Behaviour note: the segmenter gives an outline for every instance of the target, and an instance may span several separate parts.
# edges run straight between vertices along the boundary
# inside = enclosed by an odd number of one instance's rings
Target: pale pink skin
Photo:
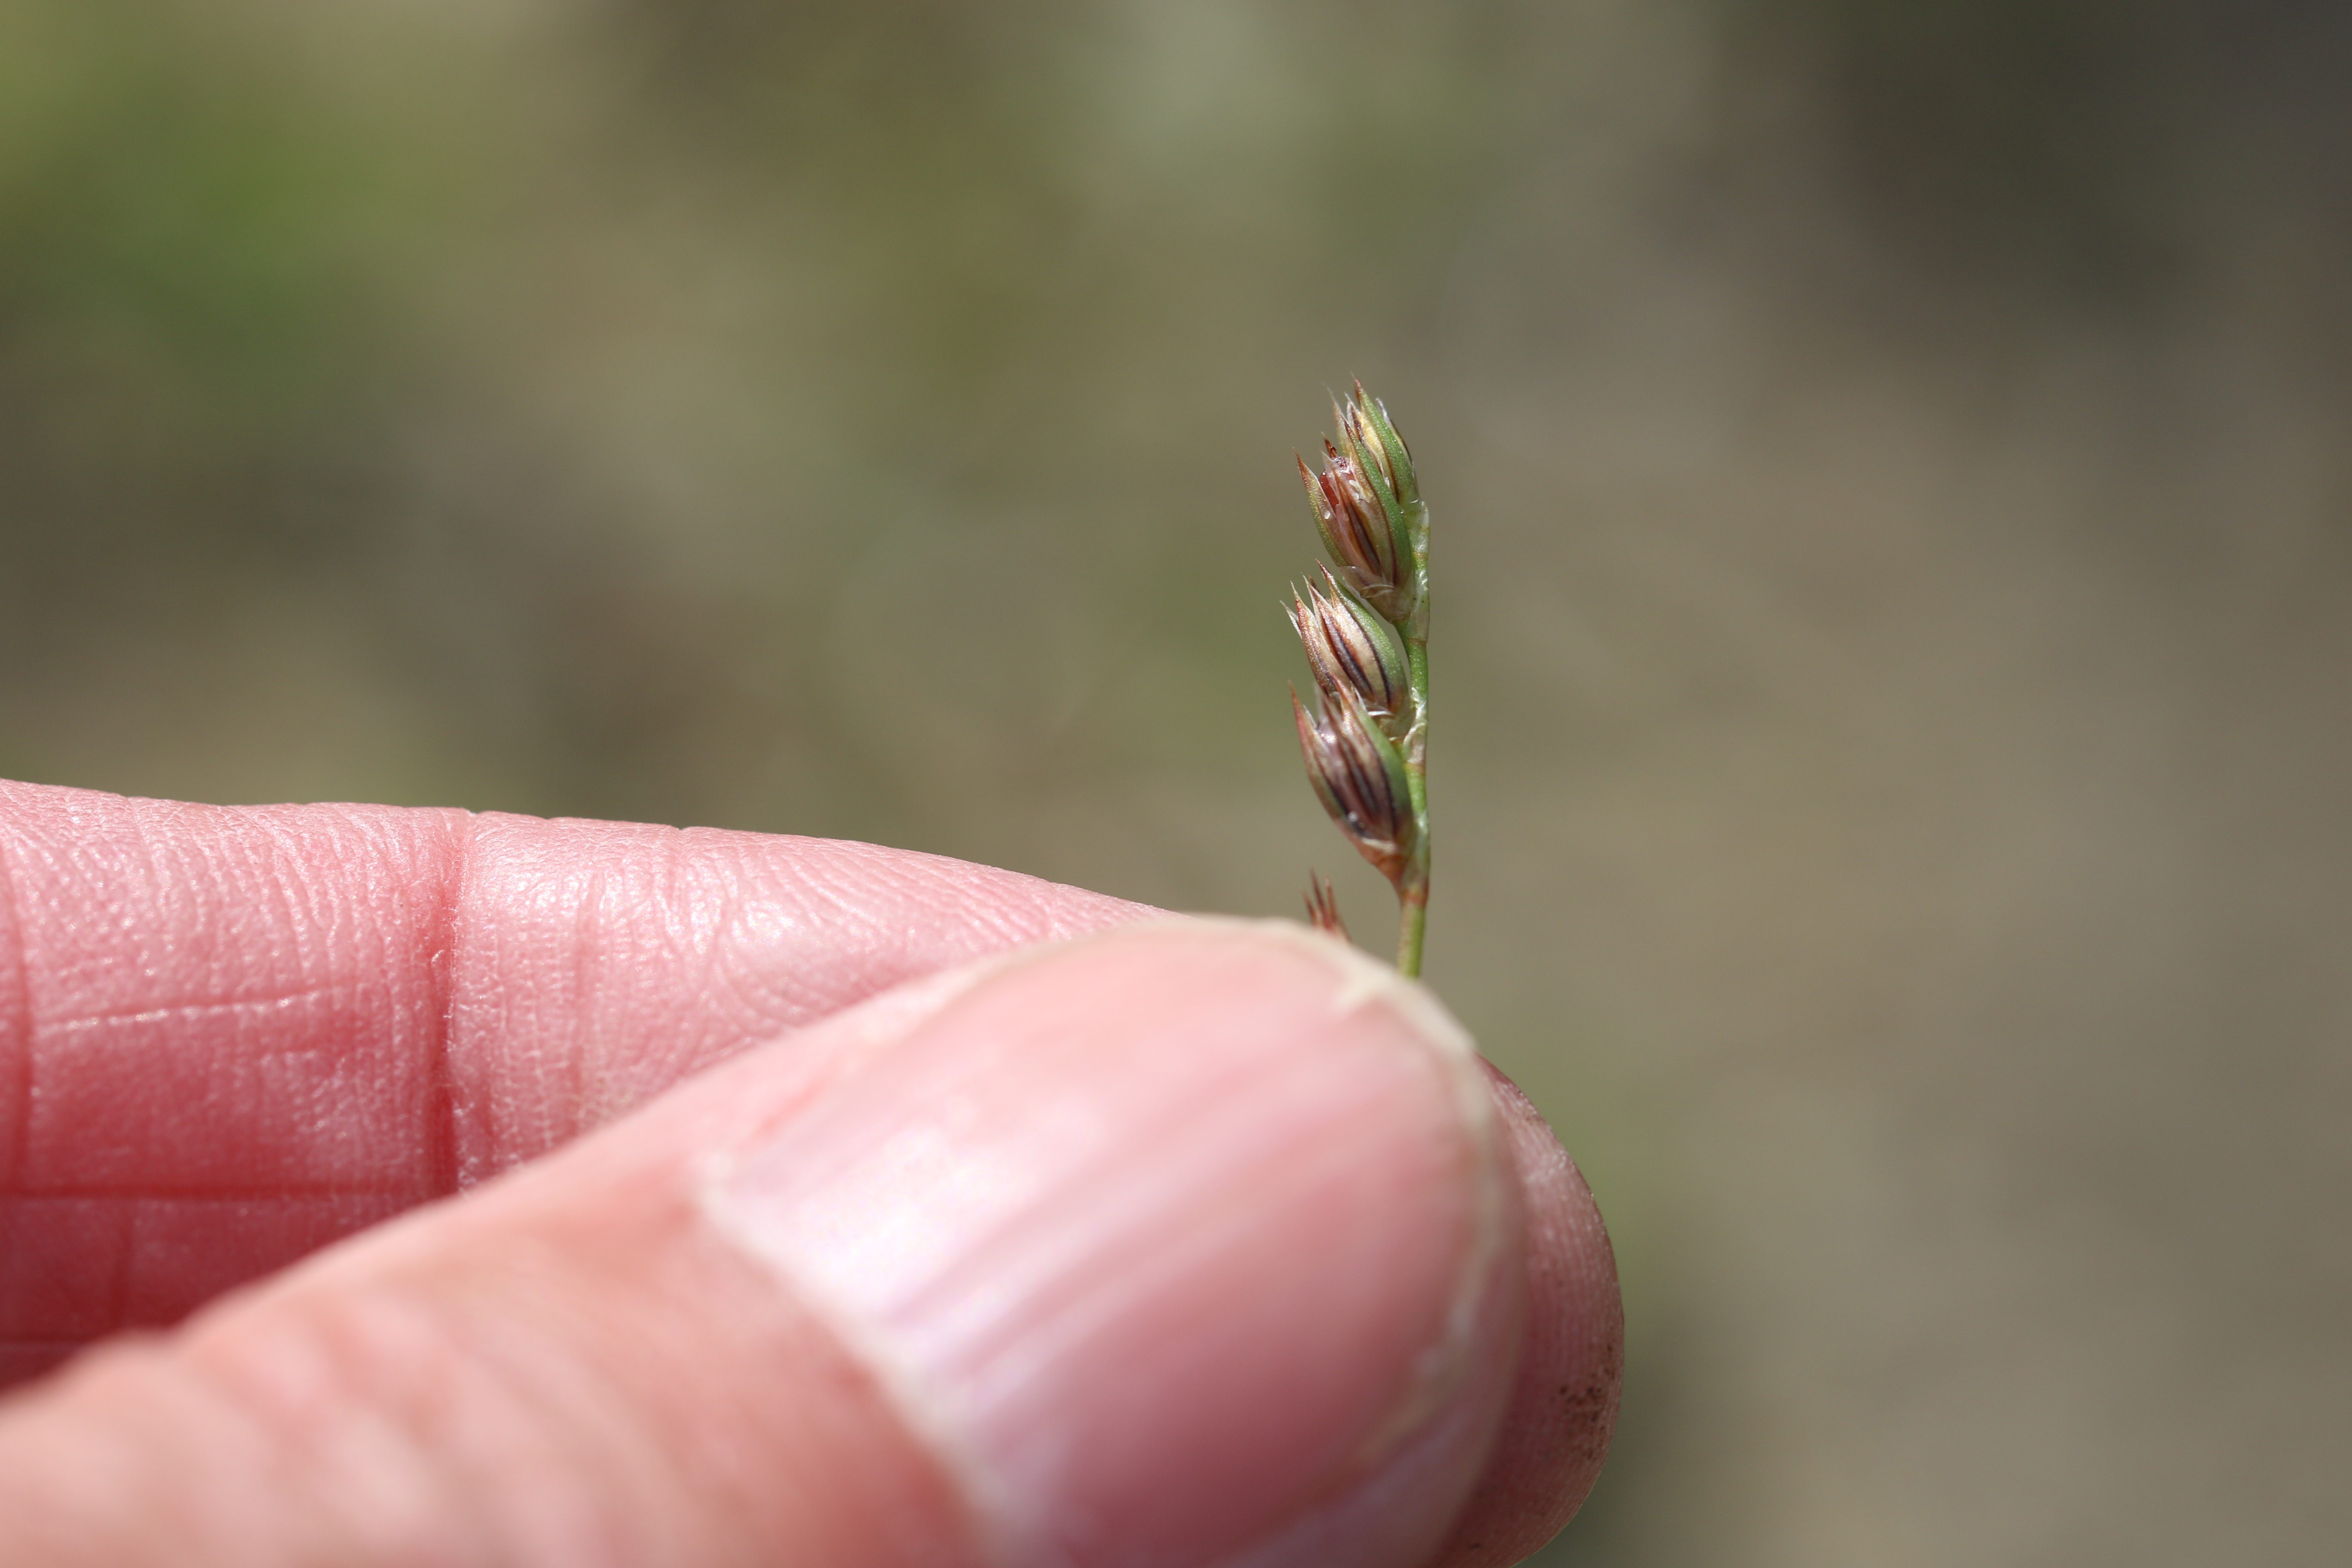
[[[856,1147],[849,1110],[985,1050],[1004,1053],[969,1113],[1005,1135],[1058,1101],[1139,1119],[1118,1178],[1160,1203],[1150,1104],[1266,1095],[1281,1116],[1199,1200],[1230,1215],[1243,1191],[1292,1192],[1139,1311],[1132,1354],[1098,1333],[1006,1406],[1007,1443],[1053,1458],[1063,1398],[1076,1454],[1037,1495],[1071,1514],[1028,1521],[1079,1564],[1220,1560],[1292,1518],[1298,1561],[1507,1563],[1548,1540],[1591,1488],[1615,1418],[1622,1322],[1608,1243],[1581,1177],[1517,1090],[1490,1082],[1512,1198],[1456,1394],[1400,1453],[1366,1472],[1360,1458],[1452,1302],[1469,1219],[1450,1172],[1464,1157],[1424,1058],[1377,1009],[1336,1021],[1314,953],[1231,926],[1151,929],[1041,957],[945,1003],[877,1068],[870,998],[990,955],[1156,919],[1157,911],[994,869],[860,844],[344,805],[222,809],[0,783],[0,1382],[25,1384],[0,1405],[0,1555],[11,1563],[979,1563],[1003,1532],[835,1313],[714,1236],[693,1205],[713,1150]],[[537,1161],[522,1176],[352,1240],[175,1331],[35,1375],[122,1329],[172,1326],[217,1297],[398,1214]],[[1204,1370],[1153,1353],[1233,1303]],[[1047,1024],[1138,1033],[1129,1055],[1073,1050]],[[1146,1024],[1206,1043],[1171,1080]],[[1292,1144],[1360,1165],[1337,1180],[1284,1169]],[[1097,1208],[1128,1189],[1091,1174]],[[1243,1421],[1244,1394],[1284,1418]],[[1156,1246],[1118,1266],[1147,1275]]]

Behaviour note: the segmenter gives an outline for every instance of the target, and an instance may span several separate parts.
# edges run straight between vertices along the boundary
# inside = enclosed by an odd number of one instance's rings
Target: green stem
[[[1409,629],[1405,645],[1414,703],[1413,723],[1404,752],[1411,802],[1417,824],[1414,852],[1396,884],[1401,907],[1397,969],[1408,978],[1417,978],[1422,971],[1431,855],[1425,768],[1425,752],[1428,715],[1428,654],[1425,636],[1412,636]],[[1417,626],[1426,626],[1425,613],[1417,618]]]
[[[1428,658],[1426,637],[1415,637],[1408,635],[1405,645],[1413,705],[1413,720],[1404,750],[1412,808],[1425,836],[1427,810],[1424,762],[1428,717]]]
[[[1400,973],[1409,978],[1417,978],[1421,972],[1426,914],[1427,889],[1425,882],[1419,886],[1399,890],[1401,920],[1397,967]]]

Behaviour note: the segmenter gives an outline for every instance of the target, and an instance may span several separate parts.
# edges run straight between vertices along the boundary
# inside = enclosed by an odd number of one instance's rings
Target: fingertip
[[[1622,1400],[1625,1322],[1612,1244],[1589,1184],[1547,1121],[1517,1084],[1489,1062],[1486,1076],[1525,1214],[1525,1261],[1528,1310],[1518,1374],[1491,1459],[1437,1563],[1452,1568],[1517,1563],[1549,1542],[1570,1522],[1591,1492],[1607,1457]]]
[[[164,1349],[53,1389],[46,1414],[81,1424],[76,1470],[113,1477],[106,1496],[47,1486],[59,1460],[25,1405],[0,1421],[0,1510],[77,1509],[70,1531],[125,1563],[165,1560],[154,1542],[176,1529],[182,1561],[814,1561],[835,1567],[1055,1560],[1079,1567],[1421,1563],[1442,1539],[1485,1462],[1523,1343],[1521,1229],[1496,1111],[1463,1039],[1423,998],[1311,937],[1202,921],[1117,932],[1000,963],[907,1006],[891,997],[722,1067],[636,1116],[504,1181],[388,1226],[208,1315]]]
[[[1011,1558],[1073,1563],[1413,1563],[1442,1534],[1484,1457],[1516,1354],[1520,1273],[1514,1194],[1467,1039],[1420,988],[1299,928],[1194,920],[1121,931],[1013,962],[844,1080],[735,1169],[714,1198],[717,1221],[855,1343],[998,1527]]]

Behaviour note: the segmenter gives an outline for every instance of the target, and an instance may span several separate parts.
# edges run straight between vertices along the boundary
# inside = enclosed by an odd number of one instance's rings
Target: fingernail
[[[1517,1293],[1516,1225],[1487,1092],[1465,1037],[1423,991],[1299,928],[1196,921],[1118,931],[994,971],[871,1050],[763,1142],[728,1158],[703,1198],[711,1220],[834,1327],[963,1487],[1002,1561],[1103,1568],[1414,1563],[1433,1549],[1475,1476],[1508,1390]]]

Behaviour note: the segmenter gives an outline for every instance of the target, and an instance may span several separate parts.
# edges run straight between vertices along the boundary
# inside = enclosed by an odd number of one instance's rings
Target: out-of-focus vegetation
[[[1276,603],[1313,539],[1287,457],[1318,435],[1323,388],[1362,374],[1412,438],[1437,522],[1434,982],[1564,1128],[1617,1227],[1633,1323],[1622,1440],[1591,1506],[1546,1561],[1622,1564],[2335,1563],[2352,1535],[2352,11],[2307,0],[1467,0],[1458,3],[473,0],[381,6],[16,0],[0,10],[0,773],[219,801],[366,797],[859,837],[976,858],[1173,906],[1287,912],[1312,858],[1366,918],[1383,894],[1333,848],[1293,755],[1281,684],[1300,675]]]

